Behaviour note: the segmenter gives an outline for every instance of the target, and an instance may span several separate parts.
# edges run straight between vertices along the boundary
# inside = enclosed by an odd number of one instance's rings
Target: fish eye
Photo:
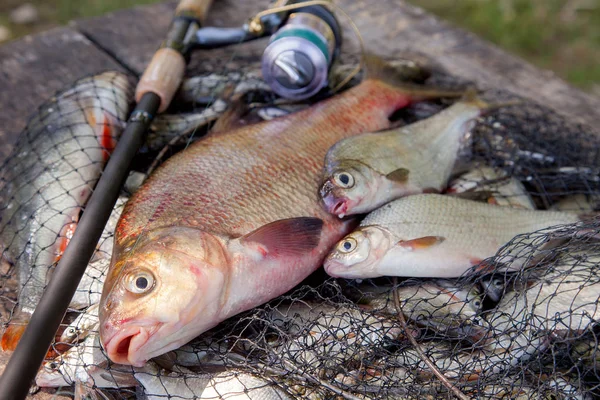
[[[493,281],[493,285],[499,288],[503,286],[502,283],[502,281],[498,279],[496,279]]]
[[[357,246],[357,242],[354,238],[350,237],[348,237],[341,241],[339,246],[339,250],[344,253],[348,253],[354,251]]]
[[[138,294],[142,294],[147,292],[151,290],[154,286],[155,280],[153,276],[150,272],[146,271],[137,271],[128,275],[126,282],[126,289],[133,293]]]
[[[343,188],[350,188],[354,186],[354,178],[350,173],[346,172],[339,172],[334,174],[334,180],[337,185]]]
[[[482,303],[481,300],[478,299],[473,302],[475,303],[473,303],[476,308],[477,308],[481,307]]]

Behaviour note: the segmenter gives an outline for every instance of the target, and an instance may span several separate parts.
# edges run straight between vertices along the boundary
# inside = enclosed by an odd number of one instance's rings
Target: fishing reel
[[[189,43],[192,48],[215,48],[245,42],[263,37],[270,36],[270,40],[262,56],[261,67],[263,77],[277,95],[292,100],[302,100],[311,97],[328,85],[330,68],[339,55],[342,41],[341,29],[338,20],[328,6],[331,1],[291,0],[278,0],[266,10],[256,15],[240,28],[226,28],[204,27],[197,30]]]

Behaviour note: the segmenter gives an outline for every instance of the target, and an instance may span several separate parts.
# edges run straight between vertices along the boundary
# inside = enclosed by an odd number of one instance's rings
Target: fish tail
[[[477,89],[473,86],[470,86],[464,93],[462,100],[463,103],[470,104],[483,111],[486,112],[492,111],[501,108],[522,104],[522,101],[518,100],[514,100],[502,102],[491,103],[484,100],[479,96]]]
[[[412,102],[421,101],[429,99],[446,98],[454,98],[461,97],[465,94],[464,90],[451,90],[422,85],[415,83],[407,78],[404,74],[400,73],[394,66],[376,55],[370,54],[364,55],[366,73],[365,74],[366,78],[383,82],[405,93]]]

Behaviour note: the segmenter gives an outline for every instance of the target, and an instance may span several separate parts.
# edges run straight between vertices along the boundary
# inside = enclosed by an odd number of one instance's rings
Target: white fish
[[[325,260],[324,267],[328,274],[335,277],[352,278],[370,278],[382,276],[438,277],[457,277],[496,254],[500,248],[516,236],[559,225],[576,223],[580,221],[579,215],[570,213],[530,210],[503,207],[437,194],[421,194],[398,199],[369,214],[362,222],[359,228],[340,241]],[[509,269],[519,269],[524,265],[525,259],[508,257],[499,261],[511,261]]]

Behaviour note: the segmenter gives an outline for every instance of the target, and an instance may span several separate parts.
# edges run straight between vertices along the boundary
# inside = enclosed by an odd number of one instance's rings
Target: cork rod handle
[[[172,48],[166,47],[161,47],[154,55],[151,61],[141,77],[136,89],[135,99],[138,103],[146,92],[152,92],[159,96],[161,100],[160,106],[158,112],[160,113],[166,110],[174,96],[184,76],[186,66],[186,62],[183,55],[178,51]],[[185,16],[192,17],[203,23],[209,8],[212,4],[212,0],[181,0],[176,10],[176,16]]]
[[[205,22],[205,18],[212,3],[212,0],[181,0],[178,5],[176,11],[176,15],[192,15],[199,21],[203,24]]]

